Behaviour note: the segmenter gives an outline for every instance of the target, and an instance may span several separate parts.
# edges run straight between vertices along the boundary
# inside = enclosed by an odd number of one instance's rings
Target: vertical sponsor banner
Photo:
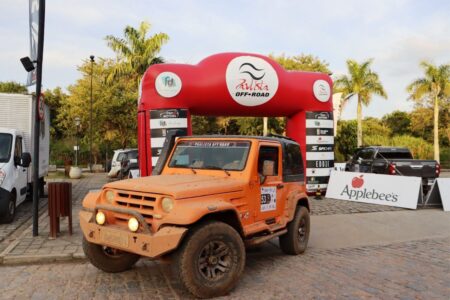
[[[308,192],[314,192],[318,189],[326,189],[327,187],[330,174],[334,166],[334,140],[333,117],[332,112],[306,112],[306,183]]]
[[[33,62],[37,60],[38,39],[39,17],[39,0],[29,0],[29,15],[30,37],[30,58]],[[30,86],[36,83],[36,75],[37,69],[34,70],[28,73],[27,86]]]
[[[167,132],[168,129],[179,129],[183,131],[185,136],[186,134],[187,136],[188,120],[187,121],[188,109],[161,109],[159,110],[150,110],[150,139],[152,163],[152,167],[155,167],[162,150]]]

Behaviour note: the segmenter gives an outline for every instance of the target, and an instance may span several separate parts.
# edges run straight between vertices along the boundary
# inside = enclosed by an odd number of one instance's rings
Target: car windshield
[[[137,151],[131,151],[127,153],[127,158],[130,159],[137,159],[138,153]]]
[[[244,170],[250,146],[250,142],[246,141],[212,140],[213,141],[199,140],[186,140],[178,143],[169,163],[169,167],[202,169],[208,169],[239,170]]]
[[[5,134],[0,133],[0,162],[8,162],[10,157],[11,152],[12,136],[11,134]]]
[[[379,151],[377,155],[377,158],[394,159],[412,159],[412,156],[410,152],[383,152]]]

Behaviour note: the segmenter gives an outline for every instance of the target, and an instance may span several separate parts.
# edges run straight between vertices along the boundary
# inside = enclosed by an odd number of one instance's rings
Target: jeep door
[[[281,164],[282,160],[282,153],[280,144],[268,143],[260,143],[258,152],[257,171],[260,181],[259,188],[257,194],[257,202],[256,221],[265,220],[268,225],[275,223],[275,218],[281,215],[281,214],[284,209],[284,201],[278,201],[283,198],[285,193],[282,178],[282,168]],[[267,166],[273,163],[273,174],[264,176],[263,174],[265,161]]]

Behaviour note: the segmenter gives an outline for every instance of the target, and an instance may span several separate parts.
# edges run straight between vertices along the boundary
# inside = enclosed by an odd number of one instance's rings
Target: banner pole
[[[42,76],[43,57],[44,35],[45,13],[45,0],[39,0],[39,17],[38,38],[37,61],[36,84],[36,95],[34,121],[34,136],[33,175],[33,207],[32,211],[33,219],[33,236],[38,236],[38,218],[40,181],[39,180],[39,136],[40,130],[39,107],[39,99],[41,94]]]

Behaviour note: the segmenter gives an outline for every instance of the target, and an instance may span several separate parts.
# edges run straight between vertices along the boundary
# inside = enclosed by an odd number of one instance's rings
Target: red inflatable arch
[[[272,59],[257,54],[239,53],[223,53],[208,57],[196,65],[178,64],[160,64],[149,67],[144,76],[141,83],[138,108],[138,139],[141,176],[148,176],[156,164],[167,128],[183,128],[187,135],[192,135],[190,115],[215,116],[265,116],[270,117],[287,116],[286,135],[300,143],[303,156],[308,191],[314,191],[318,188],[326,188],[328,177],[334,161],[333,144],[334,146],[331,92],[332,81],[327,74],[308,72],[294,72],[286,71]]]

